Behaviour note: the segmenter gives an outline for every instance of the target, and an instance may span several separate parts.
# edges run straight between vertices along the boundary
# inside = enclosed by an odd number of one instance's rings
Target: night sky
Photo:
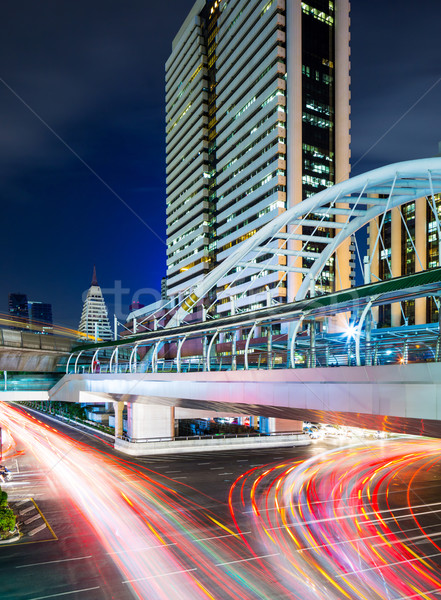
[[[161,278],[165,273],[165,167],[164,64],[170,52],[172,41],[194,0],[169,0],[165,4],[146,0],[107,1],[96,0],[17,0],[3,3],[0,63],[0,138],[1,210],[0,249],[1,262],[0,311],[6,313],[8,292],[26,292],[29,299],[52,303],[55,323],[77,327],[80,317],[83,292],[89,287],[94,262],[111,314],[114,310],[114,289],[121,285],[126,291],[120,311],[126,312],[133,296],[148,304],[158,298]],[[352,159],[354,175],[391,162],[436,155],[441,137],[441,49],[439,29],[441,6],[438,0],[415,1],[353,0],[351,13],[352,81]]]

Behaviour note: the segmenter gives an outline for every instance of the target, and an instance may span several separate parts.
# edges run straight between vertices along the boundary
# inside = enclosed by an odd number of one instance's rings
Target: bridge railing
[[[351,366],[370,366],[441,361],[441,345],[437,326],[426,326],[420,330],[405,327],[393,330],[374,330],[370,339],[362,337],[357,344],[356,338],[343,334],[319,334],[312,344],[309,335],[297,338],[293,354],[288,336],[278,336],[270,346],[260,343],[249,348],[246,362],[244,351],[232,352],[224,351],[216,355],[211,353],[209,361],[207,356],[198,355],[169,359],[152,357],[146,349],[141,358],[136,347],[116,362],[112,351],[104,352],[99,365],[94,359],[92,351],[84,353],[78,360],[72,361],[70,372],[85,373],[171,373],[175,372],[190,373],[209,371],[304,368]]]

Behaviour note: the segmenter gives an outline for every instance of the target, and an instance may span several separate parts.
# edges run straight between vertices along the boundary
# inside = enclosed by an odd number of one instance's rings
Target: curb
[[[8,539],[4,540],[0,540],[0,545],[2,545],[12,543],[18,541],[20,538],[20,533],[17,529],[17,533],[15,535]]]

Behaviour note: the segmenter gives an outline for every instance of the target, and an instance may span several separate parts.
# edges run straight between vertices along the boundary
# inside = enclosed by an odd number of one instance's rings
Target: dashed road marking
[[[21,515],[24,515],[28,513],[33,510],[34,510],[34,506],[33,505],[25,509],[19,511],[20,516]]]
[[[46,524],[44,522],[43,524],[34,529],[30,531],[28,535],[31,536],[33,536],[41,531],[46,528]]]
[[[36,514],[38,515],[35,515],[23,522],[27,525],[33,522],[38,519],[42,518],[40,514]]]
[[[197,568],[192,568],[190,569],[160,574],[137,579],[123,581],[124,584],[147,580],[157,578],[169,576],[174,575],[191,572],[197,570]]]

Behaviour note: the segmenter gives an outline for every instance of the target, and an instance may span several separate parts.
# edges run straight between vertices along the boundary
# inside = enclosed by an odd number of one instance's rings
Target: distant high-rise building
[[[29,313],[29,317],[31,325],[35,328],[41,329],[42,333],[47,333],[51,331],[53,322],[52,315],[52,308],[51,304],[41,302],[37,301],[28,301]]]
[[[349,177],[350,110],[349,0],[233,0],[197,0],[173,41],[172,52],[166,64],[167,240],[167,293],[172,299],[190,290],[212,269],[235,250],[238,245],[279,214],[313,194]],[[238,307],[247,310],[265,305],[268,292],[279,301],[292,300],[311,262],[307,251],[318,253],[323,245],[316,243],[306,249],[301,269],[262,272],[259,277],[248,275],[236,280],[229,294],[241,296]],[[352,249],[348,240],[330,260],[317,282],[317,288],[323,292],[350,287],[354,276]],[[235,276],[227,275],[219,281],[216,293],[220,295]],[[335,230],[320,225],[320,236],[333,237]],[[226,298],[216,309],[226,314],[231,304]],[[311,234],[314,228],[305,226],[301,234]],[[280,259],[290,261],[289,255]]]
[[[52,314],[52,308],[51,304],[37,301],[28,301],[29,311],[29,315],[31,323],[44,324],[52,325],[53,321]]]
[[[96,270],[94,265],[92,282],[84,302],[79,328],[80,332],[92,337],[97,337],[104,341],[108,341],[113,340],[113,335],[109,323],[107,310],[100,286],[98,284],[96,276]]]
[[[20,293],[10,293],[8,298],[9,310],[9,314],[12,316],[27,322],[29,319],[29,313],[27,295]]]

